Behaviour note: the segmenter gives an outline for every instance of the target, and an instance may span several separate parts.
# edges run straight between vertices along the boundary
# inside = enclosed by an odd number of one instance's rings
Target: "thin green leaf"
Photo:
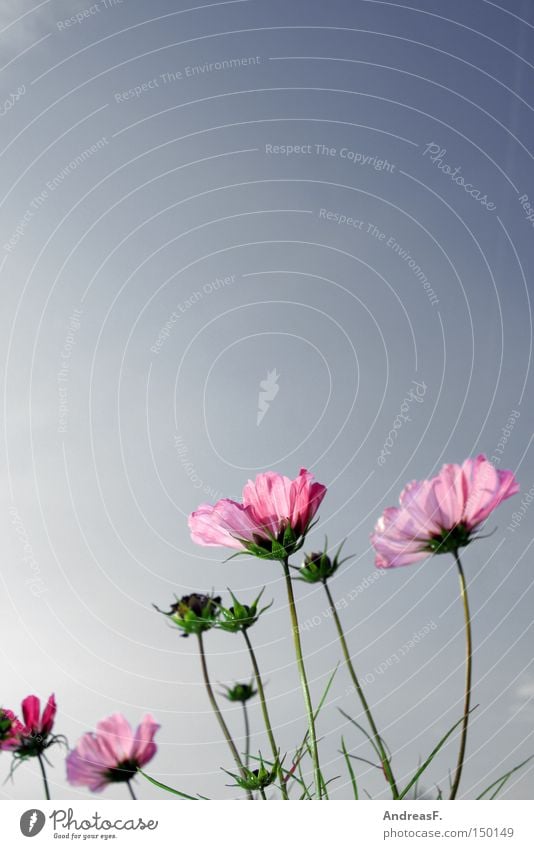
[[[337,777],[332,778],[327,781],[326,782],[321,769],[319,768],[318,772],[319,774],[319,778],[322,788],[321,792],[325,799],[329,801],[328,786],[329,784],[336,780]],[[307,749],[310,758],[312,758],[311,748],[308,744]]]
[[[309,791],[312,785],[307,786],[304,780],[302,769],[300,763],[300,759],[298,763],[299,778],[301,785],[305,788],[300,800],[305,799],[311,800],[312,798]]]
[[[502,788],[511,776],[514,773],[527,764],[534,756],[531,756],[506,773],[494,782],[481,793],[477,798],[477,800],[481,800],[494,788],[499,785],[494,795],[489,798],[494,799],[496,795]]]
[[[335,676],[339,668],[340,663],[338,662],[328,681],[314,714],[314,721],[316,720],[325,702],[333,682]],[[306,748],[309,732],[307,730],[302,741],[302,742],[296,751],[293,760],[293,764],[299,764],[302,758],[305,747]],[[290,777],[294,777],[294,775]]]
[[[380,735],[379,734],[379,738],[383,746],[387,756],[388,762],[391,763],[392,759],[392,754],[390,749],[387,743],[384,738]]]
[[[419,780],[417,780],[414,787],[414,797],[416,800],[418,796],[419,786]],[[418,768],[420,767],[421,763],[421,759],[419,756],[418,763]]]
[[[202,797],[200,796],[194,797],[177,790],[151,777],[140,769],[137,771],[146,779],[151,783],[159,788],[178,796],[183,799],[188,800],[192,800],[196,801],[200,799],[206,799],[206,797]]]
[[[381,754],[376,743],[374,738],[368,733],[366,729],[357,722],[348,714],[340,708],[339,709],[340,713],[350,722],[358,728],[364,735],[368,740],[371,744],[376,755],[381,761]]]
[[[312,800],[312,796],[308,793],[311,786],[310,784],[307,789],[303,792],[299,798],[300,801],[305,800]]]
[[[314,714],[314,719],[317,718],[325,702],[332,684],[335,676],[339,668],[340,663],[338,662],[327,683],[326,687],[320,700],[317,708]]]
[[[342,748],[342,752],[346,762],[347,770],[349,774],[353,790],[355,800],[359,800],[357,783],[355,775],[346,747],[345,742],[343,737],[341,738]]]
[[[307,536],[313,527],[315,527],[318,523],[320,518],[318,515],[317,518],[307,525],[306,530],[305,536]]]
[[[229,556],[223,561],[223,565],[241,556],[246,556],[247,554],[251,556],[249,551],[245,550],[240,550]]]
[[[427,768],[448,739],[460,724],[464,721],[464,717],[462,716],[443,737],[432,751],[429,756],[419,768],[409,783],[399,795],[399,799],[403,799],[409,791],[417,782],[420,776]]]
[[[381,764],[377,764],[363,757],[355,755],[349,753],[349,758],[362,762],[382,772],[383,768]]]
[[[509,775],[502,779],[502,780],[496,789],[492,794],[490,798],[490,800],[494,800],[505,786],[510,776]]]
[[[320,797],[329,800],[328,792],[324,777],[322,771],[319,766],[318,771],[320,786]],[[311,760],[313,760],[313,757],[310,744],[307,741],[306,746],[306,750]]]
[[[324,777],[321,770],[319,770],[320,782],[321,780],[322,788],[322,792],[326,800],[329,800],[329,796],[327,788],[327,784],[324,779]]]

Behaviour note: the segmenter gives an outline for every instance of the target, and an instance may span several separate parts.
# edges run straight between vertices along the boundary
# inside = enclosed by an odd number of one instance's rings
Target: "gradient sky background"
[[[305,719],[288,626],[288,614],[280,567],[245,558],[221,566],[226,552],[194,546],[185,519],[199,502],[238,496],[246,479],[271,467],[293,477],[305,465],[330,489],[307,549],[347,538],[346,551],[356,555],[332,582],[355,661],[400,776],[408,776],[462,712],[464,631],[452,557],[441,557],[385,574],[375,572],[368,536],[382,508],[395,503],[403,484],[482,451],[516,472],[524,494],[504,504],[487,525],[497,533],[465,551],[475,642],[474,712],[461,797],[474,798],[490,781],[534,752],[532,515],[528,503],[518,527],[508,528],[533,482],[530,282],[534,268],[533,227],[519,199],[526,194],[534,207],[534,5],[526,0],[429,0],[411,5],[379,0],[238,0],[207,4],[130,0],[119,3],[1,1],[0,6],[1,351],[3,371],[1,527],[1,595],[2,705],[16,707],[27,693],[57,694],[58,728],[73,743],[103,717],[120,710],[135,724],[147,710],[162,724],[150,773],[181,789],[221,799],[237,795],[218,767],[232,768],[202,687],[195,641],[181,639],[153,609],[190,590],[236,591],[247,601],[264,585],[274,607],[251,632],[260,657],[279,746],[290,752],[305,732]],[[342,668],[319,722],[323,763],[336,799],[352,795],[338,751],[342,733],[351,752],[369,758],[370,750],[337,709],[360,712]],[[298,584],[297,595],[313,695],[316,701],[340,655],[321,589]],[[213,680],[224,684],[250,677],[249,663],[239,637],[211,632],[206,638]],[[41,797],[37,765],[29,763],[0,788],[3,799]],[[494,205],[490,210],[452,181],[424,151],[430,144]],[[54,750],[50,774],[53,798],[86,798],[89,794],[66,785],[62,752]],[[458,751],[454,738],[429,772],[423,786],[445,788]],[[377,459],[415,380],[421,391],[382,466]],[[533,798],[534,764],[511,779],[505,797]],[[276,369],[279,392],[258,426],[259,385]],[[379,772],[360,763],[358,779],[374,798],[385,792]],[[245,57],[256,62],[187,76],[186,68]],[[267,749],[257,704],[253,705],[253,750]],[[303,145],[307,153],[269,153],[269,145]],[[229,707],[228,720],[237,738],[242,734],[240,712]],[[174,310],[177,317],[162,346],[155,343]],[[402,658],[398,651],[421,629],[425,635]],[[411,257],[428,279],[433,299],[408,262]],[[514,422],[500,456],[494,453],[511,416]],[[162,798],[151,786],[137,781],[140,796]],[[85,8],[88,16],[68,28],[62,22]],[[100,141],[100,146],[71,169],[69,163]],[[117,785],[103,796],[125,798],[125,788]],[[7,754],[0,756],[2,780],[10,768]],[[336,222],[342,215],[361,221],[361,227]],[[141,93],[126,100],[121,93],[139,86]],[[54,191],[46,185],[67,168]]]

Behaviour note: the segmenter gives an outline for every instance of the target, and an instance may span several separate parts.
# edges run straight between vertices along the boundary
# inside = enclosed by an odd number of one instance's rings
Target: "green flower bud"
[[[276,779],[278,767],[278,758],[271,771],[266,767],[260,753],[260,765],[257,769],[253,770],[243,767],[243,775],[237,775],[227,772],[235,781],[237,786],[247,791],[252,792],[262,790],[271,785]]]
[[[225,687],[226,692],[221,694],[231,702],[238,702],[245,703],[255,696],[257,692],[254,688],[251,681],[251,683],[237,683],[232,687]]]
[[[326,582],[329,578],[333,576],[338,569],[350,557],[340,559],[340,555],[344,542],[339,547],[335,555],[333,560],[327,555],[327,540],[325,540],[325,549],[321,552],[317,552],[306,555],[302,566],[299,571],[300,579],[309,583]]]
[[[155,609],[167,616],[183,632],[182,636],[186,637],[192,634],[197,635],[214,627],[220,614],[220,597],[194,593],[176,600],[168,612],[162,611],[154,605]]]

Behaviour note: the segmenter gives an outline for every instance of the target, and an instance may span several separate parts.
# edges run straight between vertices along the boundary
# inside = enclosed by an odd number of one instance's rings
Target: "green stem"
[[[273,760],[277,765],[277,770],[280,782],[280,787],[283,799],[288,800],[289,798],[285,779],[279,757],[279,751],[273,733],[267,706],[263,684],[256,656],[246,629],[242,631],[249,653],[254,673],[263,716],[267,734],[270,743],[273,756]]]
[[[267,800],[266,795],[264,789],[260,787],[260,793],[262,800]]]
[[[242,702],[243,713],[245,732],[245,766],[248,770],[249,767],[250,755],[250,727],[247,707],[246,702]]]
[[[203,677],[209,700],[216,717],[241,776],[246,780],[246,773],[237,749],[215,698],[211,684],[208,671],[204,647],[203,635],[199,632],[198,637],[199,648]],[[253,800],[252,793],[247,789],[247,799]]]
[[[369,706],[353,666],[343,629],[330,590],[326,581],[323,581],[323,583],[330,607],[332,615],[338,634],[344,658],[350,675],[366,715],[368,722],[373,734],[380,758],[384,775],[390,786],[393,798],[398,800],[399,796],[398,789],[394,778],[389,759]]]
[[[287,556],[282,562],[286,583],[296,657],[307,715],[312,758],[313,762],[316,793],[317,800],[322,800],[322,785],[320,769],[318,748],[313,709],[305,668],[299,629],[298,619],[289,567]]]
[[[137,798],[135,794],[131,785],[131,781],[129,779],[127,782],[128,789],[132,799],[135,800],[137,800]]]
[[[46,801],[51,799],[48,782],[45,769],[44,762],[41,752],[38,755],[38,760],[42,776],[44,787]]]
[[[459,753],[454,780],[451,788],[450,799],[452,800],[456,799],[462,773],[465,755],[470,707],[471,697],[472,675],[472,644],[471,623],[466,581],[459,555],[457,550],[453,552],[459,574],[461,599],[463,603],[466,635],[466,668],[465,687],[464,712]]]

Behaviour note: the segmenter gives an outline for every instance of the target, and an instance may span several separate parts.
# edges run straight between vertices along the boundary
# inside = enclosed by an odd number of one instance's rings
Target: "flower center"
[[[106,776],[109,782],[123,782],[131,780],[138,770],[138,765],[137,760],[129,759],[121,762],[116,766],[106,771]]]

